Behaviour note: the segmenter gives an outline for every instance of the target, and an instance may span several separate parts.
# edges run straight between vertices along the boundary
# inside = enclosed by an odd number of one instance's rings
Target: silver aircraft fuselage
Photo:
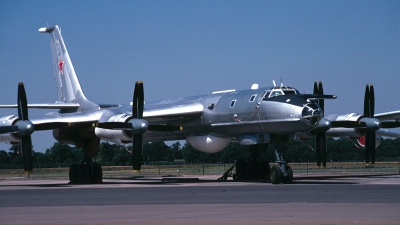
[[[318,105],[310,101],[301,94],[282,94],[277,96],[269,97],[271,88],[264,88],[225,92],[207,95],[186,97],[173,100],[168,100],[146,103],[144,107],[144,119],[150,123],[158,123],[181,126],[184,130],[165,132],[147,131],[144,135],[144,142],[154,141],[183,140],[188,136],[193,135],[209,134],[220,137],[224,137],[237,138],[238,135],[249,134],[275,134],[292,135],[298,132],[307,132],[313,129],[323,116],[321,110]],[[128,120],[131,113],[131,106],[121,106],[113,108],[90,110],[82,112],[70,113],[60,113],[54,112],[43,117],[30,119],[35,124],[45,123],[50,121],[55,122],[85,122],[89,121],[98,122],[110,122],[125,118]],[[129,132],[125,135],[129,139]]]

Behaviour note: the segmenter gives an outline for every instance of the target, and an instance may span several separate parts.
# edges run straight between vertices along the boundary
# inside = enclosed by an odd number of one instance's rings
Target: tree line
[[[142,160],[144,163],[149,162],[163,162],[184,161],[187,163],[200,163],[205,162],[222,163],[232,163],[236,160],[248,160],[251,156],[249,146],[243,146],[236,143],[230,143],[223,151],[216,153],[204,153],[197,150],[192,147],[186,142],[182,147],[180,142],[176,142],[169,146],[162,142],[152,142],[143,145],[143,153]],[[34,164],[66,164],[79,163],[83,156],[82,150],[62,143],[56,142],[53,146],[47,149],[43,152],[34,151]],[[364,161],[364,150],[356,145],[354,141],[338,139],[328,139],[327,143],[328,147],[328,161]],[[122,146],[101,141],[98,156],[93,159],[100,163],[122,163],[129,164],[131,159],[130,152],[132,145]],[[290,163],[295,162],[315,162],[314,139],[303,142],[293,141],[289,141],[283,154],[285,160]],[[381,143],[376,152],[376,157],[377,161],[398,161],[400,156],[400,139],[382,139]],[[8,151],[0,150],[0,165],[22,165],[22,159],[18,145],[11,147]],[[275,161],[274,145],[269,144],[267,149],[261,152],[258,156],[271,162]]]

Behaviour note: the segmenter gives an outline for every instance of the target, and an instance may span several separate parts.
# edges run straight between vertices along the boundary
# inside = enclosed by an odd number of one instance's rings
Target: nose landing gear
[[[271,167],[270,174],[270,179],[272,184],[279,184],[281,183],[288,184],[292,183],[293,177],[293,172],[291,168],[279,153],[277,150],[276,145],[275,147],[276,163],[280,164],[278,165],[280,166],[275,165]]]

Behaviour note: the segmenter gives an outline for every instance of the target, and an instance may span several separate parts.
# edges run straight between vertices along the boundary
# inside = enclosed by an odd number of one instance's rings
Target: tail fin
[[[94,109],[99,107],[99,106],[87,100],[84,94],[76,74],[67,50],[62,37],[60,29],[57,25],[50,27],[40,28],[39,31],[41,33],[49,33],[50,37],[50,43],[52,55],[54,74],[55,75],[58,95],[58,102],[63,103],[79,103],[80,105],[78,111],[83,111],[89,109]]]

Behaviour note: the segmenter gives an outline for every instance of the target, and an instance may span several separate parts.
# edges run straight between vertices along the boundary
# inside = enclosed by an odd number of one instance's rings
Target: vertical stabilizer
[[[54,73],[56,81],[58,96],[58,102],[69,103],[79,103],[80,105],[79,111],[90,109],[98,108],[99,106],[87,100],[84,94],[76,74],[67,50],[62,37],[60,29],[56,24],[56,26],[41,28],[40,27],[39,32],[44,33],[49,33],[50,37],[50,44],[52,56]]]

